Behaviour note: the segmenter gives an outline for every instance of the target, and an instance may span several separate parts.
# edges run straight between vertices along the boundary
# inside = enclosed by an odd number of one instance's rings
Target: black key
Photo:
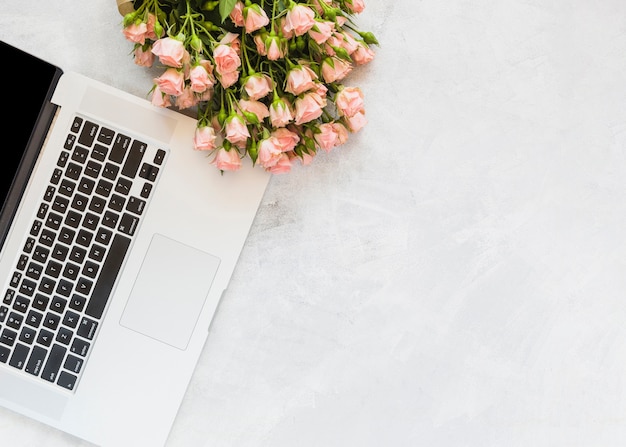
[[[50,312],[48,312],[45,317],[43,321],[43,325],[48,328],[54,330],[58,327],[60,321],[60,317],[57,315]]]
[[[92,340],[94,337],[98,326],[97,322],[84,316],[80,323],[77,333],[80,336],[86,339]]]
[[[57,212],[63,214],[65,213],[69,204],[69,200],[67,198],[60,196],[56,196],[52,205],[52,209]]]
[[[0,343],[2,343],[9,346],[13,346],[14,343],[17,338],[17,333],[9,329],[5,328],[0,335]]]
[[[38,328],[42,322],[43,316],[42,314],[31,309],[26,317],[25,323],[30,326],[34,328]]]
[[[161,165],[165,157],[166,153],[164,150],[160,149],[158,149],[155,155],[154,159],[154,163],[158,165]]]
[[[89,252],[89,258],[98,262],[102,261],[106,252],[105,248],[97,244],[93,244]]]
[[[45,271],[46,275],[56,278],[59,276],[63,267],[62,264],[52,260],[50,260],[47,265]]]
[[[119,178],[115,187],[115,191],[121,194],[128,195],[132,186],[132,182],[129,180],[125,178],[121,177],[122,178]]]
[[[92,296],[86,308],[85,313],[90,316],[97,319],[101,318],[120,269],[130,245],[130,239],[120,235],[115,235],[111,244],[108,254],[104,263],[101,268],[101,272],[92,292]]]
[[[101,168],[102,170],[102,166],[101,164],[91,160],[87,163],[87,165],[85,169],[85,175],[86,175],[93,178],[97,178],[99,175]]]
[[[63,272],[63,276],[71,280],[75,280],[78,276],[80,269],[80,267],[74,263],[68,262],[65,267],[65,268]]]
[[[58,158],[57,165],[62,168],[65,167],[66,164],[69,158],[69,153],[65,151],[62,151]]]
[[[45,294],[51,295],[55,289],[56,283],[53,279],[46,277],[44,277],[41,281],[38,290],[41,292]]]
[[[66,348],[59,345],[55,344],[52,349],[44,367],[41,376],[44,379],[51,382],[55,381],[64,358],[66,352]]]
[[[24,326],[21,331],[18,340],[29,345],[30,345],[35,341],[36,335],[36,331],[28,326]]]
[[[93,143],[98,131],[99,127],[98,125],[90,121],[86,121],[80,134],[78,141],[80,144],[85,145],[90,147]]]
[[[93,282],[85,278],[81,277],[78,281],[75,289],[76,291],[85,295],[89,295],[90,290],[91,291],[93,284]]]
[[[102,127],[97,137],[97,141],[98,141],[104,144],[109,145],[112,143],[115,133],[114,131],[105,127]]]
[[[146,179],[152,182],[154,182],[155,181],[158,174],[159,170],[156,166],[151,165],[147,163],[144,163],[139,173],[139,177]]]
[[[58,230],[63,220],[62,216],[59,215],[51,212],[46,220],[46,226],[55,230]]]
[[[41,294],[36,294],[33,300],[33,307],[41,311],[45,311],[47,307],[49,301],[49,297],[46,296]]]
[[[68,245],[70,245],[73,241],[76,234],[76,231],[68,227],[64,227],[60,230],[58,240]]]
[[[112,237],[112,232],[104,228],[100,228],[96,236],[96,241],[104,245],[108,245]]]
[[[110,199],[109,202],[108,207],[113,210],[118,212],[122,211],[123,208],[125,203],[125,198],[117,194],[113,194]]]
[[[103,162],[106,158],[106,156],[108,152],[108,148],[99,144],[95,144],[93,149],[92,152],[91,157],[96,160]]]
[[[55,296],[52,301],[50,305],[50,310],[57,312],[57,313],[62,314],[68,302],[67,300],[61,297],[57,296]]]
[[[143,200],[133,196],[131,196],[126,207],[126,210],[136,214],[141,215],[145,207],[146,201]]]
[[[65,345],[69,345],[73,335],[73,332],[66,328],[62,327],[61,327],[57,333],[57,335],[55,339],[56,341]]]
[[[58,378],[57,385],[69,390],[73,390],[75,386],[77,379],[77,377],[65,371],[61,371]]]
[[[73,228],[77,228],[80,224],[81,218],[82,220],[82,215],[77,212],[70,209],[68,213],[64,222],[67,225]]]
[[[39,346],[35,346],[33,349],[25,368],[26,372],[36,376],[38,376],[43,366],[45,358],[47,354],[47,350]]]
[[[78,324],[80,315],[78,314],[68,310],[64,315],[62,322],[62,324],[66,326],[71,328],[75,328]]]
[[[116,227],[119,220],[119,215],[113,212],[109,211],[106,211],[104,215],[102,224],[110,228],[114,228]]]
[[[15,347],[13,353],[9,362],[10,365],[21,370],[24,366],[27,358],[30,351],[30,348],[22,344],[18,343]]]
[[[15,290],[11,289],[7,289],[7,290],[5,293],[3,300],[3,304],[10,305],[12,304],[13,299],[15,295]]]
[[[6,321],[6,325],[14,329],[18,329],[20,328],[22,324],[24,319],[24,315],[16,313],[17,312],[10,312]]]
[[[138,221],[139,223],[139,218],[125,212],[120,221],[118,229],[120,231],[131,236],[133,235],[137,227]]]
[[[27,238],[27,239],[23,248],[23,251],[26,253],[31,253],[32,250],[35,245],[35,239],[31,237]]]
[[[70,300],[69,303],[69,307],[81,313],[86,303],[86,298],[78,295],[74,294]]]
[[[42,264],[46,262],[50,253],[50,249],[47,248],[41,245],[37,245],[34,250],[32,254],[32,258],[36,261],[41,262]]]
[[[91,213],[87,213],[83,221],[83,226],[88,229],[92,230],[96,230],[99,221],[99,217],[96,215]]]
[[[96,187],[95,192],[100,195],[105,197],[109,197],[114,185],[111,182],[101,179],[98,183]]]
[[[56,188],[52,186],[48,186],[45,193],[43,199],[47,202],[51,202],[54,197],[56,190]],[[41,209],[40,212],[41,214]]]
[[[35,220],[32,225],[31,227],[30,234],[31,235],[36,237],[39,233],[41,229],[43,224],[41,221],[37,220]]]
[[[145,182],[143,187],[140,193],[140,196],[146,199],[149,198],[150,194],[152,190],[153,186],[151,183],[149,183]]]
[[[55,233],[45,228],[44,228],[39,239],[39,242],[44,245],[48,247],[52,246],[55,239],[56,235]]]
[[[72,149],[76,140],[76,135],[72,134],[68,134],[65,141],[64,146],[65,149],[70,150]]]
[[[69,258],[70,259],[77,263],[81,264],[84,260],[87,253],[85,249],[84,249],[80,247],[77,246],[73,247],[71,252]]]
[[[38,280],[43,272],[43,266],[38,264],[34,262],[30,262],[32,263],[29,263],[28,268],[25,273],[27,277],[31,278],[35,280]]]
[[[16,268],[19,270],[24,270],[27,264],[28,260],[28,256],[24,255],[21,255],[18,261]]]
[[[48,211],[49,207],[49,205],[45,203],[41,203],[38,209],[37,216],[40,219],[44,219]]]
[[[102,176],[111,180],[115,180],[117,177],[120,169],[118,165],[115,165],[111,163],[106,163],[102,172]]]
[[[24,294],[28,296],[32,296],[35,291],[36,287],[36,283],[27,279],[23,279],[22,283],[21,283],[19,291]]]
[[[95,181],[89,178],[85,177],[82,177],[78,184],[78,191],[84,194],[89,195],[91,194],[93,190],[95,185]]]
[[[82,125],[83,121],[83,119],[79,117],[75,117],[72,124],[70,128],[70,131],[74,133],[78,133]]]
[[[115,139],[111,152],[109,155],[109,159],[117,163],[121,163],[130,145],[131,140],[132,139],[122,134],[118,134]]]
[[[89,201],[89,199],[85,196],[81,194],[76,194],[73,199],[72,202],[71,207],[76,210],[81,211],[81,212],[85,210]]]
[[[87,247],[89,246],[93,238],[93,233],[83,229],[81,229],[78,234],[76,238],[76,243],[82,246]]]
[[[3,346],[0,346],[0,363],[5,363],[8,361],[11,351],[10,349]]]
[[[14,304],[13,305],[13,309],[23,313],[27,310],[30,304],[30,299],[20,295],[18,295],[15,300]],[[39,295],[38,293],[36,296]]]
[[[70,350],[72,353],[80,355],[81,357],[85,357],[88,351],[90,346],[89,342],[86,341],[79,338],[74,338],[74,340],[71,345]]]
[[[96,277],[99,268],[98,264],[88,260],[85,264],[82,271],[82,274],[92,279]]]
[[[71,355],[68,355],[64,363],[63,368],[71,372],[78,374],[80,371],[82,367],[83,363],[83,359],[79,358],[70,354]]]
[[[18,272],[14,272],[11,278],[10,282],[10,286],[16,288],[18,287],[22,277],[22,274]]]
[[[69,247],[66,246],[58,243],[54,246],[52,253],[52,257],[57,260],[60,261],[64,261],[67,257],[67,255],[69,251]]]
[[[133,179],[136,175],[138,170],[144,154],[147,148],[147,145],[139,140],[135,140],[132,144],[122,171],[122,175]]]
[[[57,168],[54,171],[52,176],[50,182],[55,185],[59,182],[62,176],[62,170]]]
[[[71,293],[73,288],[73,283],[63,279],[61,279],[57,287],[56,292],[57,293],[68,298]]]
[[[71,158],[72,160],[82,164],[86,161],[89,155],[89,151],[86,147],[77,146],[76,147],[73,152]]]
[[[41,329],[37,337],[37,343],[41,344],[41,345],[49,347],[54,337],[53,333],[47,330],[43,329]]]
[[[4,306],[0,306],[0,323],[4,322],[7,316],[9,311],[8,307]]]
[[[65,173],[66,176],[74,180],[78,180],[82,171],[82,170],[81,166],[75,163],[70,162],[67,166]]]
[[[76,183],[66,179],[62,179],[61,184],[59,186],[59,193],[60,193],[68,197],[71,197],[74,192],[76,188]]]

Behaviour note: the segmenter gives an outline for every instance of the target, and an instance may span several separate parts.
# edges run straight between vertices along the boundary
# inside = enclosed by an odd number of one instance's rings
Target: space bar
[[[95,285],[90,299],[85,311],[86,314],[97,319],[101,318],[123,262],[131,241],[129,238],[116,234],[112,242],[104,263],[102,266],[100,275]]]

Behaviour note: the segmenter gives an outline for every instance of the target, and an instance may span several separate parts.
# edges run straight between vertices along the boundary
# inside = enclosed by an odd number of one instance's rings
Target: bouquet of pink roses
[[[138,65],[151,66],[158,60],[165,70],[154,81],[151,96],[152,103],[160,107],[197,108],[198,125],[193,138],[194,149],[210,151],[215,165],[222,171],[239,169],[245,156],[272,173],[288,172],[295,159],[307,165],[319,150],[329,151],[347,140],[350,132],[357,132],[366,123],[362,91],[357,87],[346,86],[341,83],[354,67],[369,62],[375,56],[371,46],[379,43],[372,33],[359,31],[352,18],[364,9],[363,0],[151,0],[134,0],[134,10],[124,16],[123,33],[134,45],[134,60]]]

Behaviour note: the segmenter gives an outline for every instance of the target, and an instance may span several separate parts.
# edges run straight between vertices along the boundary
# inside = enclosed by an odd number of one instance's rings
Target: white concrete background
[[[368,0],[358,25],[376,33],[381,43],[376,60],[347,81],[364,89],[369,123],[350,143],[304,168],[272,179],[167,445],[171,446],[624,446],[626,440],[626,5],[622,0],[396,0]],[[0,38],[26,48],[58,64],[143,97],[153,75],[132,63],[113,0],[1,1]],[[87,446],[84,442],[0,409],[0,444],[13,446]],[[2,69],[16,69],[2,60]]]

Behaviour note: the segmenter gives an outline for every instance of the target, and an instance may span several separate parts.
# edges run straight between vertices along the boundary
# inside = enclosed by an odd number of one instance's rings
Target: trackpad
[[[150,245],[119,324],[125,327],[175,347],[182,350],[186,348],[203,306],[220,262],[219,258],[156,233]]]

